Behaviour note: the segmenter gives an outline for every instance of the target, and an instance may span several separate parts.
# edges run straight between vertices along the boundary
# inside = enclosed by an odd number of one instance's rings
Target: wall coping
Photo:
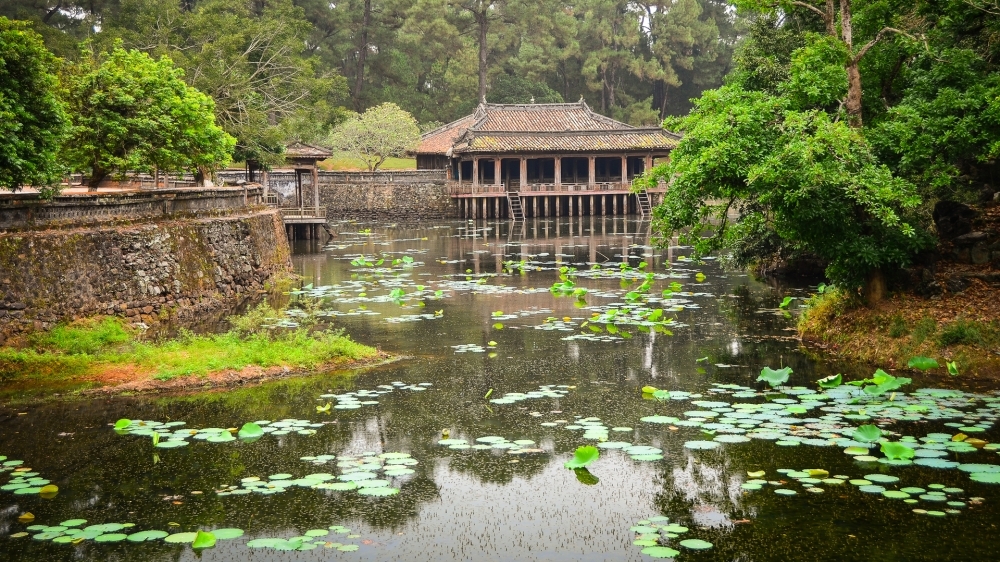
[[[264,188],[256,183],[243,186],[200,188],[167,188],[151,190],[133,190],[63,193],[45,201],[36,193],[0,193],[0,231],[57,227],[80,226],[98,223],[155,219],[178,216],[210,216],[244,211],[260,205]]]

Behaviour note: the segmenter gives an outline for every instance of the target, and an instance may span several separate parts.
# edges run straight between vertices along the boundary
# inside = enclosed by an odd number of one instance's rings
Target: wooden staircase
[[[509,213],[509,218],[518,221],[523,221],[525,217],[522,205],[522,201],[518,193],[507,191],[507,197]]]
[[[652,214],[651,204],[649,194],[645,190],[637,192],[637,197],[638,205],[642,218],[650,218]]]

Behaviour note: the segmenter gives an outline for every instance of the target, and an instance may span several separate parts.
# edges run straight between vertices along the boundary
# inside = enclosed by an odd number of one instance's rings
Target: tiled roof
[[[599,151],[608,150],[620,151],[633,150],[668,150],[675,147],[680,137],[661,128],[639,128],[596,114],[582,100],[577,103],[559,104],[481,104],[473,114],[425,134],[416,152],[424,154],[439,154],[481,152]]]
[[[676,147],[677,139],[661,129],[635,129],[627,130],[550,134],[529,133],[525,134],[495,133],[477,134],[461,141],[455,145],[454,153],[480,152],[484,153],[503,152],[547,152],[552,151],[583,152],[613,150],[612,151],[672,149]]]
[[[475,123],[475,115],[468,115],[458,120],[423,134],[419,145],[415,152],[422,154],[446,154],[452,147],[457,138],[463,134],[467,128]]]
[[[323,160],[332,156],[332,152],[327,149],[299,142],[295,142],[286,147],[284,155],[286,158],[301,159],[309,159],[313,158]]]

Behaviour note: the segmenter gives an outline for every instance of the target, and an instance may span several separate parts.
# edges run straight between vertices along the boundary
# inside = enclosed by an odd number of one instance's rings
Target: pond
[[[795,310],[816,287],[772,287],[721,269],[715,261],[692,262],[683,247],[652,248],[646,222],[586,216],[521,224],[443,221],[411,226],[340,223],[326,247],[315,241],[297,242],[293,264],[304,279],[293,295],[289,325],[314,315],[403,360],[357,373],[325,373],[221,391],[176,395],[57,400],[0,409],[0,551],[4,560],[607,560],[995,560],[991,539],[1000,520],[1000,463],[991,441],[1000,400],[989,388],[963,388],[964,379],[915,380],[884,393],[848,386],[819,390],[816,380],[843,372],[845,381],[872,377],[871,369],[818,362],[800,350],[793,327]],[[764,366],[791,376],[773,392],[757,378]],[[198,532],[215,531],[214,547],[194,550]],[[872,442],[882,436],[910,452],[901,453]],[[36,493],[44,485],[59,486],[54,498]],[[244,428],[235,439],[225,428]],[[17,521],[26,510],[34,520]]]

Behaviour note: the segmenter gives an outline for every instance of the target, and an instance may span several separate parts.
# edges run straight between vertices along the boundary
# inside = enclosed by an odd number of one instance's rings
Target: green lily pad
[[[697,539],[687,539],[679,542],[679,544],[684,547],[695,550],[703,550],[712,548],[714,545],[711,543],[703,540]]]
[[[573,469],[583,468],[595,461],[599,458],[599,450],[593,446],[581,446],[576,449],[573,459],[564,463],[564,468]]]
[[[362,488],[358,490],[358,495],[382,497],[394,495],[399,493],[399,489],[390,487],[379,487],[377,488]]]
[[[205,549],[214,547],[216,543],[216,538],[213,533],[209,532],[197,531],[195,538],[192,542],[192,548],[197,549]]]
[[[157,530],[148,530],[134,533],[127,536],[127,540],[131,542],[140,542],[158,540],[168,536],[169,533]]]
[[[88,521],[85,519],[71,519],[62,522],[58,525],[68,527],[77,527],[86,523]]]
[[[348,545],[342,545],[338,547],[337,548],[338,551],[347,552],[351,552],[356,551],[360,548],[359,547],[358,545],[350,544]]]
[[[662,546],[652,546],[643,549],[641,552],[653,558],[673,558],[679,555],[680,552],[671,548]]]
[[[164,542],[174,544],[192,543],[196,539],[198,532],[184,532],[172,534],[164,538]]]
[[[237,528],[222,528],[218,529],[215,529],[210,532],[219,540],[227,540],[234,539],[240,537],[244,535],[244,530]]]
[[[103,534],[98,536],[93,540],[96,542],[119,542],[124,540],[127,538],[127,534],[118,533],[112,533],[108,534]]]
[[[714,449],[719,447],[720,443],[713,441],[688,441],[684,443],[684,447],[689,449],[702,450]]]

